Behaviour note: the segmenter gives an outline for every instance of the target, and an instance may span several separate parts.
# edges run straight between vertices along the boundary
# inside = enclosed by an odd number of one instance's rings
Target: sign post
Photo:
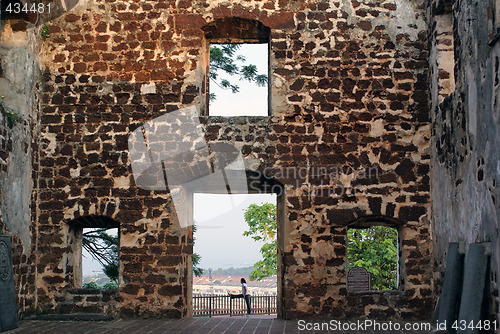
[[[17,314],[16,301],[15,288],[13,274],[12,254],[10,237],[5,235],[0,235],[0,331],[5,331],[17,327]]]
[[[365,268],[359,267],[354,267],[349,270],[347,279],[348,285],[348,292],[363,292],[371,290],[371,275]]]

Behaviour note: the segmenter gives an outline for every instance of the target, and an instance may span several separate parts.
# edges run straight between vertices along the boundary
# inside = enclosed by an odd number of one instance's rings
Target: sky
[[[230,116],[234,114],[248,116],[268,116],[268,87],[259,87],[254,83],[246,81],[239,81],[238,76],[231,76],[220,74],[220,77],[228,80],[233,84],[239,85],[239,93],[233,93],[230,91],[219,88],[212,80],[210,83],[210,91],[216,94],[216,100],[211,102],[209,110],[210,116]],[[245,64],[251,64],[256,65],[259,74],[268,74],[268,44],[239,44],[241,45],[237,53],[245,56],[246,60]]]
[[[243,216],[243,210],[253,203],[260,204],[268,202],[276,204],[276,195],[266,194],[232,195],[195,194],[194,201],[194,218],[198,225],[195,247],[194,251],[202,256],[200,266],[205,269],[212,268],[246,267],[252,265],[261,258],[259,251],[261,246],[250,238],[242,236],[246,226]],[[246,81],[239,81],[237,77],[229,77],[224,77],[240,87],[239,93],[221,89],[214,83],[210,84],[211,92],[215,93],[217,98],[210,106],[210,116],[229,116],[234,114],[236,109],[238,115],[253,116],[268,116],[268,89]],[[237,53],[246,56],[246,64],[256,64],[259,74],[267,74],[268,62],[268,44],[241,44],[240,48]],[[90,254],[83,250],[82,265],[82,272],[83,276],[94,275],[102,272],[101,264],[91,258]]]
[[[276,194],[237,194],[233,195],[205,194],[194,194],[194,217],[197,227],[195,238],[194,252],[201,255],[200,267],[206,269],[211,268],[215,269],[232,267],[236,268],[251,266],[262,258],[259,251],[262,244],[254,241],[251,237],[243,236],[243,232],[248,229],[244,219],[244,210],[251,204],[271,203],[276,204]]]

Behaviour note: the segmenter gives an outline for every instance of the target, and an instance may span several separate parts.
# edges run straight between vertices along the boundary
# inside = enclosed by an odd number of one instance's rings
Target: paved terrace
[[[325,330],[315,331],[299,330],[299,325],[297,321],[286,321],[267,316],[256,316],[247,318],[243,317],[198,318],[178,320],[117,320],[105,322],[75,321],[60,321],[26,320],[20,322],[18,328],[5,332],[9,334],[19,333],[28,334],[39,334],[43,333],[58,334],[81,334],[100,333],[113,334],[117,333],[138,334],[175,333],[198,334],[208,333],[219,334],[230,334],[234,333],[249,334],[253,333],[260,334],[328,333],[373,333],[378,334],[393,333],[416,334],[430,334],[430,331],[420,330],[405,330],[404,325],[418,326],[418,323],[400,323],[401,330],[384,330],[369,328],[362,330],[351,330],[347,331],[337,330]],[[322,322],[318,320],[309,320],[310,324]],[[377,323],[383,325],[390,325],[387,323]]]

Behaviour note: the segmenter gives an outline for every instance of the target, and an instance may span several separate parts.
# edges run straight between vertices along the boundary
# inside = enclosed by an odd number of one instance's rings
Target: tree
[[[193,274],[197,277],[199,277],[203,275],[203,269],[199,267],[199,266],[201,260],[201,256],[198,254],[197,253],[193,253],[193,260],[192,258],[193,264]],[[193,227],[193,248],[196,240],[195,235],[197,228],[196,224],[194,222]]]
[[[277,240],[276,236],[277,232],[276,209],[276,205],[269,203],[264,203],[261,205],[252,204],[244,211],[244,219],[250,229],[242,234],[245,236],[249,236],[254,240],[260,242],[264,242],[260,250],[263,258],[254,264],[254,269],[250,276],[250,280],[259,280],[277,274]]]
[[[117,286],[119,269],[118,268],[118,257],[119,247],[118,236],[113,236],[107,233],[108,228],[98,228],[96,229],[91,229],[83,233],[82,238],[82,245],[89,254],[103,266],[103,271]]]
[[[397,289],[397,254],[398,250],[397,243],[397,229],[384,226],[373,226],[365,229],[354,228],[348,229],[347,236],[348,270],[354,267],[362,267],[372,274],[372,289],[377,290]]]
[[[236,276],[244,277],[249,276],[254,269],[253,265],[250,267],[236,268],[232,267],[225,269],[220,268],[212,270],[212,275]]]
[[[218,44],[210,46],[210,69],[209,76],[210,80],[218,86],[223,89],[231,90],[233,94],[239,92],[239,86],[232,83],[228,80],[220,77],[221,72],[233,76],[239,76],[239,80],[245,80],[256,83],[257,85],[261,87],[266,85],[268,81],[268,76],[264,74],[258,74],[256,65],[251,64],[245,65],[246,59],[244,56],[235,54],[240,47],[240,44]],[[210,92],[210,100],[212,101],[216,99],[216,95]]]

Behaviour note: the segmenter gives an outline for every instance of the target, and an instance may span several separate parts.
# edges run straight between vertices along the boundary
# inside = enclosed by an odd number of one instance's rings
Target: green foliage
[[[99,289],[99,285],[98,287],[97,283],[93,282],[89,282],[82,285],[83,290],[84,289]]]
[[[44,40],[49,37],[50,31],[50,27],[46,24],[42,26],[40,32],[41,38]]]
[[[397,230],[394,228],[383,226],[374,226],[363,229],[354,228],[348,229],[347,236],[348,269],[355,267],[360,267],[364,268],[371,273],[372,278],[371,283],[373,290],[388,290],[397,288],[397,259],[398,255]]]
[[[262,246],[260,251],[262,255],[263,259],[258,261],[254,265],[255,269],[250,276],[250,280],[260,280],[267,277],[277,274],[277,244],[276,239],[273,242],[267,243]]]
[[[252,204],[244,211],[244,219],[250,229],[242,234],[245,236],[250,236],[254,241],[264,242],[264,243],[260,250],[263,258],[254,264],[255,267],[250,276],[250,280],[259,280],[277,274],[277,243],[276,236],[277,232],[276,205],[269,203],[264,203],[261,205]]]
[[[98,283],[91,281],[93,282],[88,282],[83,284],[82,287],[84,289],[118,289],[118,285],[117,282],[113,281],[108,282],[103,285],[102,287],[97,284]]]
[[[117,261],[110,264],[105,265],[103,268],[103,272],[109,277],[111,281],[116,283],[118,281],[119,269],[118,265],[118,261],[116,260]]]
[[[256,241],[264,241],[275,240],[277,231],[276,210],[276,205],[269,203],[264,203],[261,205],[252,204],[244,211],[244,219],[250,229],[242,234],[245,236],[249,236]]]
[[[104,284],[102,288],[104,289],[108,289],[110,290],[114,289],[118,289],[118,284],[116,282],[112,281],[110,282],[109,282],[105,284]]]
[[[199,254],[195,253],[193,253],[193,260],[192,258],[193,264],[193,274],[197,277],[202,276],[203,274],[203,269],[199,267],[199,264],[201,260],[201,256]],[[194,222],[193,227],[193,248],[196,240],[195,235],[197,228],[196,224]]]
[[[203,273],[204,269],[200,268],[199,265],[201,258],[201,257],[199,254],[195,253],[193,253],[193,271],[194,275],[198,277],[203,275]]]
[[[20,120],[20,116],[11,109],[7,107],[6,106],[4,100],[4,96],[0,96],[0,113],[2,114],[4,122],[4,126],[6,123],[11,129],[15,123]]]
[[[219,44],[210,46],[210,71],[209,76],[211,80],[221,88],[229,90],[236,94],[239,90],[239,86],[230,82],[229,80],[220,78],[220,71],[231,76],[239,76],[239,80],[245,80],[250,82],[254,82],[257,86],[262,87],[266,85],[268,81],[268,76],[264,74],[258,74],[256,65],[251,64],[245,65],[246,59],[244,56],[235,54],[240,47],[240,44]],[[215,95],[211,92],[210,97],[212,101],[216,99]]]

